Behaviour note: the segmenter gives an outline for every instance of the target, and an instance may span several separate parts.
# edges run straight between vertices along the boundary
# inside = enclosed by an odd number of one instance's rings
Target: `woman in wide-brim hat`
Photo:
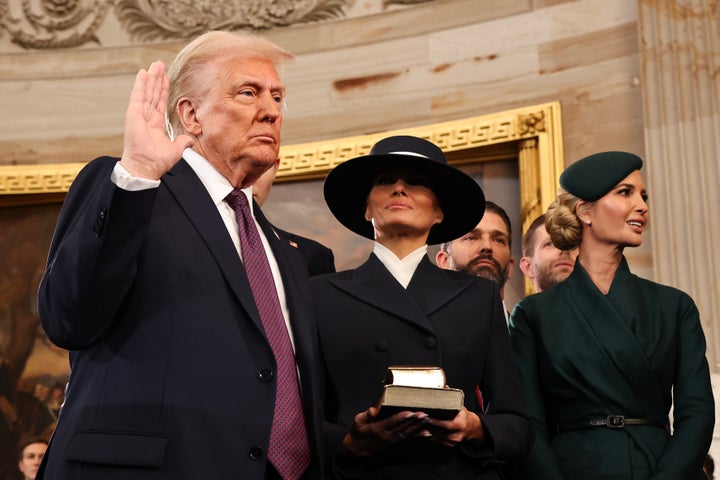
[[[681,291],[633,276],[623,255],[624,248],[640,246],[649,215],[646,189],[641,175],[642,159],[630,153],[612,151],[591,155],[571,165],[560,177],[561,192],[547,212],[546,226],[554,244],[560,249],[580,248],[573,273],[565,281],[548,290],[522,300],[511,314],[511,337],[520,368],[526,400],[535,428],[535,440],[527,461],[525,478],[542,480],[553,479],[618,480],[671,479],[704,480],[702,465],[713,435],[714,407],[703,334],[697,309],[691,298]],[[670,408],[674,407],[672,433],[668,419]]]
[[[498,478],[501,464],[523,453],[529,444],[530,426],[523,412],[519,382],[511,352],[498,288],[491,282],[461,273],[439,269],[427,259],[427,244],[454,240],[468,232],[478,223],[484,211],[484,196],[478,184],[465,173],[448,165],[440,148],[425,139],[409,136],[392,136],[378,142],[368,155],[348,160],[331,171],[325,182],[325,197],[331,211],[344,226],[376,243],[370,258],[356,269],[312,279],[327,380],[325,441],[331,473],[365,479],[384,478]],[[465,408],[452,420],[435,420],[423,412],[404,412],[380,419],[374,406],[388,367],[394,365],[432,365],[444,368],[448,385],[465,391]]]

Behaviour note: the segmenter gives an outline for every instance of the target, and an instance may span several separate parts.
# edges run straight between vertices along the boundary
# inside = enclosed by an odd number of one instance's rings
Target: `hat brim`
[[[327,175],[324,185],[324,196],[327,204],[334,216],[348,229],[366,238],[374,239],[374,229],[371,223],[365,219],[367,200],[375,175],[394,167],[404,167],[426,174],[434,184],[432,189],[442,209],[444,218],[442,222],[433,226],[427,240],[427,244],[437,244],[454,240],[472,230],[480,221],[484,213],[485,197],[479,184],[471,177],[457,168],[418,156],[395,154],[373,154],[351,159],[337,166]]]

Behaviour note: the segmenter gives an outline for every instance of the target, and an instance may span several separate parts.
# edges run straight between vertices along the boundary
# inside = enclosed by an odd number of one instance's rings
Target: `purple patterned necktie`
[[[310,453],[302,406],[301,397],[293,349],[279,302],[276,288],[267,256],[250,210],[246,195],[239,189],[235,189],[225,199],[235,212],[238,225],[241,251],[246,272],[266,336],[274,354],[277,366],[277,377],[276,398],[268,452],[268,458],[284,480],[297,480],[308,467],[310,460]]]

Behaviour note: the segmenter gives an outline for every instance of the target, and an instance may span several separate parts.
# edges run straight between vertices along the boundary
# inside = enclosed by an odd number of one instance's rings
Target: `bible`
[[[445,387],[446,378],[442,368],[433,366],[392,366],[388,369],[381,394],[375,406],[379,409],[379,416],[383,418],[402,411],[423,411],[433,418],[445,420],[454,418],[463,406],[464,394],[463,390]]]

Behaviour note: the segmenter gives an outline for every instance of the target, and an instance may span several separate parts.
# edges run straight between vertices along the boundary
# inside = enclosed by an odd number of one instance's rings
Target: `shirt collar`
[[[206,159],[201,155],[190,148],[186,148],[183,153],[183,157],[194,171],[201,181],[210,195],[215,205],[220,205],[234,188],[227,178],[223,175]],[[242,190],[248,198],[248,202],[250,206],[251,212],[254,216],[252,197],[252,186],[242,189]]]
[[[422,246],[407,255],[403,259],[399,259],[390,249],[375,241],[373,252],[399,283],[406,289],[417,267],[427,252],[427,245]]]

